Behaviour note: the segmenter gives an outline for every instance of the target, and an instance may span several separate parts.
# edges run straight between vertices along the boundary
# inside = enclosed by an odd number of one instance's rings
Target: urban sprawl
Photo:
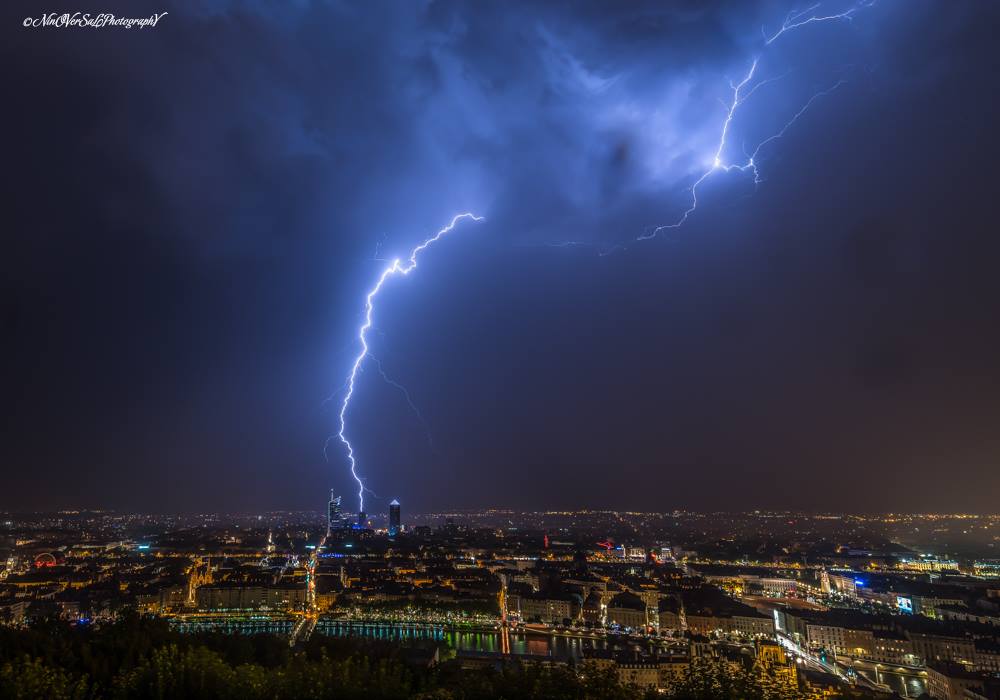
[[[797,697],[867,697],[1000,698],[1000,515],[854,515],[775,512],[728,513],[575,511],[519,512],[495,510],[405,516],[397,500],[379,514],[346,514],[333,494],[325,513],[156,516],[91,511],[0,515],[0,620],[9,629],[27,629],[41,618],[76,627],[101,627],[129,614],[162,618],[178,633],[216,632],[279,635],[292,649],[317,635],[380,639],[418,648],[421,666],[448,663],[470,671],[515,665],[605,670],[624,685],[646,692],[667,692],[703,661],[730,666],[795,690]]]

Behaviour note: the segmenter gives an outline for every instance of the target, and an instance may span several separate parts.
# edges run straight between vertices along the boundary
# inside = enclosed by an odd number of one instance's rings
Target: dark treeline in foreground
[[[273,635],[181,634],[171,630],[165,621],[134,616],[100,627],[72,627],[59,621],[40,621],[24,629],[0,628],[0,698],[70,700],[97,698],[232,698],[238,700],[289,698],[387,699],[422,698],[429,700],[492,700],[496,698],[544,698],[582,700],[641,698],[755,698],[779,700],[802,697],[794,688],[764,682],[757,675],[714,662],[697,663],[666,697],[620,684],[613,673],[586,666],[579,669],[511,665],[503,670],[462,670],[456,660],[445,661],[431,668],[414,662],[412,649],[374,640],[330,638],[316,635],[299,649],[289,649],[286,639]]]

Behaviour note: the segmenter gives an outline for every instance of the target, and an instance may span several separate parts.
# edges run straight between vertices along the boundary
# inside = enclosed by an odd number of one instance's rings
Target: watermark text
[[[155,13],[147,17],[119,17],[111,13],[102,13],[96,14],[76,12],[72,13],[58,13],[54,12],[36,17],[26,17],[23,21],[24,28],[91,28],[95,29],[108,28],[121,28],[125,29],[155,27],[168,12]]]

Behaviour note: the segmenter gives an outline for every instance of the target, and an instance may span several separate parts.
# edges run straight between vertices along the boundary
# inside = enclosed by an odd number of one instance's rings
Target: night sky
[[[816,22],[763,49],[762,26],[773,34],[794,5],[780,2],[500,2],[90,3],[67,7],[8,2],[3,10],[5,206],[2,264],[3,385],[0,509],[99,507],[154,511],[321,509],[329,489],[355,491],[338,442],[324,455],[356,344],[365,295],[390,257],[402,255],[463,210],[486,216],[484,223],[463,223],[379,297],[371,348],[390,378],[405,385],[431,433],[370,361],[360,376],[347,424],[377,512],[395,496],[407,511],[486,506],[644,509],[996,510],[1000,477],[1000,240],[997,219],[1000,105],[995,37],[1000,5],[984,1],[878,0],[847,21]],[[812,95],[837,83],[760,155],[761,184],[748,173],[715,173],[699,190],[699,208],[681,228],[638,242],[652,227],[676,221],[691,201],[686,189],[712,162],[731,91],[759,54],[759,78],[778,78],[752,94],[730,125],[728,158],[779,130]],[[155,29],[24,29],[24,17],[75,10],[134,16],[169,11]]]

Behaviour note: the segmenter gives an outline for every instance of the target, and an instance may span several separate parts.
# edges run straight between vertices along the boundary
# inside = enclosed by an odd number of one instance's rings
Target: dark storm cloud
[[[5,380],[12,409],[4,440],[8,507],[82,504],[169,508],[314,505],[314,494],[350,484],[338,454],[323,465],[320,449],[334,421],[327,398],[345,378],[362,294],[384,256],[399,254],[461,209],[483,213],[489,221],[436,251],[403,293],[390,292],[379,312],[376,352],[393,376],[410,386],[437,438],[432,453],[401,398],[367,372],[351,423],[371,486],[425,506],[476,503],[741,506],[743,494],[759,504],[834,506],[845,491],[811,494],[809,472],[864,466],[884,486],[901,463],[926,477],[953,458],[973,477],[998,446],[977,432],[983,416],[996,416],[996,284],[990,202],[996,102],[986,88],[997,66],[982,8],[879,1],[852,22],[818,26],[766,53],[760,75],[783,78],[760,92],[733,126],[733,154],[778,129],[810,95],[842,78],[847,82],[761,157],[766,183],[755,189],[742,176],[712,178],[698,217],[682,230],[607,258],[594,254],[675,219],[687,204],[685,190],[714,154],[729,89],[789,9],[784,3],[691,3],[329,2],[93,7],[125,16],[170,12],[153,31],[20,30],[35,3],[5,8],[3,53],[8,70],[7,169],[15,182],[4,255]],[[931,455],[913,435],[938,420]],[[597,249],[530,247],[567,241],[597,242]],[[46,485],[73,485],[56,497]]]

